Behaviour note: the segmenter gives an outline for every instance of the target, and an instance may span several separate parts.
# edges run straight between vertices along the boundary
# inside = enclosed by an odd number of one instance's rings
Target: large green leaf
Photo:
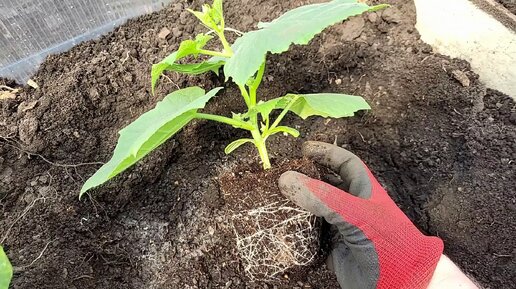
[[[270,23],[258,23],[260,29],[246,33],[241,37],[236,40],[233,46],[234,55],[228,59],[224,67],[224,72],[227,79],[232,78],[234,82],[240,85],[246,84],[247,80],[253,76],[265,59],[267,52],[280,53],[288,50],[291,44],[298,44],[302,45],[306,44],[316,35],[329,26],[344,20],[352,16],[360,14],[367,11],[372,11],[387,7],[387,5],[379,5],[371,7],[364,3],[360,3],[355,0],[335,0],[326,3],[307,5],[292,10],[284,14]]]
[[[101,184],[112,178],[126,169],[135,163],[164,142],[176,133],[190,121],[193,119],[198,109],[203,108],[208,101],[222,88],[215,88],[207,93],[202,89],[198,87],[190,87],[173,92],[160,101],[155,108],[143,114],[136,120],[119,132],[120,136],[112,158],[104,165],[91,177],[86,181],[81,190],[81,195],[88,190]]]
[[[182,73],[195,75],[211,71],[218,73],[219,68],[226,62],[221,58],[213,58],[200,63],[188,64],[180,64],[176,62],[188,56],[197,56],[209,40],[210,40],[214,37],[210,35],[201,34],[197,35],[195,40],[186,40],[181,43],[179,49],[168,56],[160,62],[152,66],[151,75],[152,92],[154,93],[155,87],[159,78],[164,71],[176,71]]]
[[[1,245],[0,247],[0,289],[8,289],[11,280],[13,275],[13,269],[10,263],[8,258],[3,249]]]
[[[260,113],[264,117],[268,116],[273,109],[284,109],[290,104],[289,110],[293,112],[302,118],[305,119],[310,116],[317,116],[337,118],[353,116],[356,111],[370,109],[370,107],[362,97],[352,95],[329,93],[322,93],[318,94],[288,94],[282,97],[273,99],[259,104],[254,107],[253,110]]]

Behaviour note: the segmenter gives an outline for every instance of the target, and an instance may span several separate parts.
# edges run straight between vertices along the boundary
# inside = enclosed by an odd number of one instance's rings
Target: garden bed
[[[81,44],[67,52],[49,57],[33,78],[40,85],[38,90],[26,87],[13,99],[0,100],[0,240],[17,271],[12,288],[273,288],[337,288],[336,280],[323,264],[324,250],[302,274],[280,274],[275,281],[251,282],[244,269],[230,225],[235,202],[226,200],[227,173],[244,174],[259,164],[253,147],[242,147],[229,156],[224,155],[224,146],[246,133],[214,123],[199,121],[192,124],[136,166],[79,201],[78,192],[83,182],[104,162],[108,160],[116,143],[118,130],[152,107],[168,92],[180,87],[198,85],[207,89],[222,85],[224,79],[213,74],[189,77],[171,74],[162,81],[154,97],[150,92],[150,67],[176,48],[179,42],[202,30],[193,16],[184,11],[184,6],[198,8],[200,3],[182,1],[153,14],[134,19],[102,38]],[[514,233],[516,229],[516,198],[514,191],[516,121],[515,102],[507,96],[484,87],[465,62],[433,54],[431,48],[421,42],[415,28],[415,10],[411,1],[387,1],[395,8],[358,17],[328,29],[307,46],[294,48],[288,53],[269,57],[268,74],[259,93],[269,99],[287,93],[337,92],[361,95],[373,106],[371,112],[347,119],[331,120],[314,117],[305,122],[294,116],[286,118],[286,124],[301,130],[301,138],[271,137],[269,144],[272,161],[281,172],[283,161],[294,161],[300,157],[300,146],[305,139],[334,142],[356,153],[367,163],[396,202],[421,230],[444,239],[446,253],[464,270],[488,288],[515,288],[516,268]],[[224,5],[229,26],[244,31],[251,30],[254,23],[273,19],[288,10],[311,1],[248,1],[226,0]],[[207,111],[224,114],[242,110],[238,89],[230,85],[208,105]],[[260,183],[276,183],[276,174],[264,174]],[[157,36],[165,26],[172,32],[165,39]],[[5,79],[0,84],[15,85]]]
[[[516,15],[516,2],[512,0],[497,0],[496,2],[500,3],[501,4],[506,8],[512,13]]]

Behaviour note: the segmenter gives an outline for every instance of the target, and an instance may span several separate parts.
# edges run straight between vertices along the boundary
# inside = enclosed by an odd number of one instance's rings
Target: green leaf
[[[290,108],[290,110],[302,118],[305,119],[310,116],[317,116],[337,118],[353,116],[356,111],[363,110],[369,110],[370,107],[366,101],[361,97],[352,95],[328,93],[323,93],[319,94],[304,94],[306,95],[290,94],[285,97],[298,97],[294,104]]]
[[[178,50],[174,52],[158,63],[153,65],[151,73],[152,93],[154,93],[155,87],[159,78],[164,71],[175,71],[194,75],[204,73],[208,71],[213,71],[218,74],[218,69],[226,62],[221,58],[213,58],[200,63],[188,64],[178,64],[177,61],[188,56],[197,56],[207,43],[207,42],[214,37],[210,35],[200,34],[196,36],[195,40],[186,40],[181,43]]]
[[[317,116],[337,118],[353,116],[356,111],[370,109],[370,107],[362,97],[352,95],[329,93],[322,93],[318,94],[290,94],[261,103],[257,104],[252,110],[261,113],[264,118],[269,115],[272,110],[279,109],[284,109],[291,101],[295,101],[291,106],[289,110],[293,112],[302,118],[305,119],[310,116]]]
[[[239,139],[234,141],[228,145],[226,146],[225,151],[226,154],[229,154],[242,145],[246,143],[254,143],[254,140],[245,138],[246,139]]]
[[[291,135],[294,137],[298,137],[300,134],[301,133],[297,130],[293,128],[285,126],[279,126],[277,127],[272,129],[267,132],[269,133],[267,133],[269,136],[272,135],[279,133],[286,133]]]
[[[261,101],[255,106],[250,109],[248,113],[243,116],[247,118],[251,115],[256,114],[254,113],[259,113],[261,114],[263,119],[267,119],[271,112],[276,109],[281,109],[285,108],[288,103],[290,102],[291,98],[284,96],[285,97],[276,98],[265,102]]]
[[[202,11],[196,11],[189,9],[186,10],[190,12],[200,20],[207,27],[216,31],[220,31],[224,29],[223,24],[224,22],[223,17],[222,0],[214,0],[214,1],[211,7],[209,4],[204,4],[202,7]]]
[[[92,188],[100,185],[117,175],[135,163],[160,145],[176,133],[195,117],[197,110],[203,108],[208,101],[222,88],[215,88],[207,93],[202,89],[198,87],[190,87],[173,92],[168,95],[151,110],[145,113],[133,122],[119,132],[120,136],[112,157],[109,162],[105,164],[91,177],[86,181],[81,190],[81,195]]]
[[[13,269],[10,263],[8,258],[3,249],[1,245],[0,247],[0,289],[8,289],[11,280],[13,275]]]
[[[232,47],[234,55],[228,59],[224,68],[224,72],[227,79],[232,78],[234,82],[240,85],[244,85],[253,76],[265,59],[267,53],[281,53],[288,50],[291,44],[296,44],[305,45],[316,35],[329,26],[344,20],[352,16],[358,15],[367,11],[374,11],[388,6],[386,5],[380,5],[371,7],[364,3],[360,3],[355,0],[335,0],[325,3],[308,5],[297,8],[287,12],[270,23],[258,23],[260,29],[246,33],[241,37],[236,40]]]

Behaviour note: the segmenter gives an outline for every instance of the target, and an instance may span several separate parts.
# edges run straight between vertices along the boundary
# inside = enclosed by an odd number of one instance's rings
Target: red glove
[[[283,174],[279,181],[280,190],[296,204],[318,216],[324,217],[328,223],[335,225],[338,229],[342,240],[331,253],[332,266],[343,289],[375,288],[380,289],[422,289],[427,287],[443,251],[443,243],[439,238],[426,236],[421,233],[395,204],[361,160],[350,152],[339,147],[319,142],[306,142],[303,147],[303,154],[321,164],[329,167],[340,174],[346,191],[341,190],[324,182],[310,178],[302,174],[290,171]]]

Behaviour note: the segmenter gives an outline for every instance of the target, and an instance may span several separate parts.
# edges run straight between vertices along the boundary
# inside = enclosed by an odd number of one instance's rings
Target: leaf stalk
[[[218,122],[227,124],[237,128],[240,128],[251,131],[256,129],[254,126],[247,122],[235,119],[217,115],[208,114],[200,113],[196,113],[194,118],[216,121]]]

